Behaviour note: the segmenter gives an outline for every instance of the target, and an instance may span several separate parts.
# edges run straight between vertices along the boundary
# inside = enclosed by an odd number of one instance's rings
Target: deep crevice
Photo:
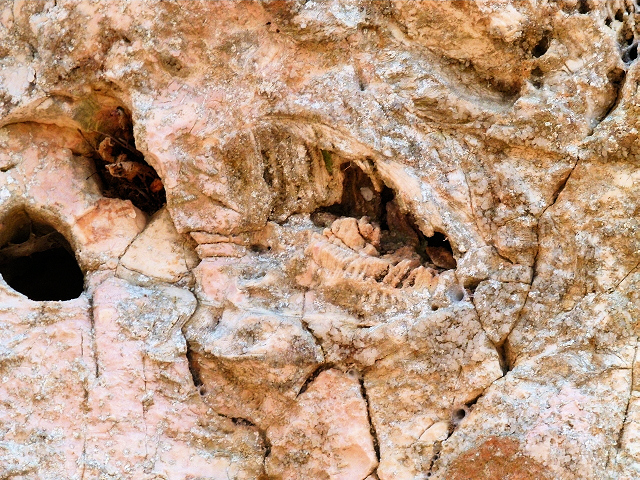
[[[578,12],[581,14],[588,14],[591,10],[588,0],[579,0],[578,5]]]
[[[242,427],[248,427],[256,429],[264,446],[263,467],[266,468],[266,464],[265,466],[266,459],[271,453],[272,446],[269,440],[265,430],[257,426],[255,423],[248,419],[241,417],[234,417],[220,413],[216,414],[224,418],[230,419],[234,425]],[[259,478],[267,478],[265,475]]]
[[[502,371],[504,377],[512,368],[508,360],[508,356],[506,350],[506,342],[503,342],[502,344],[494,346],[498,355],[500,367]]]
[[[240,417],[230,417],[231,420],[234,425],[244,426],[257,427],[254,423],[247,419]]]
[[[606,111],[599,120],[598,123],[602,122],[605,119],[617,108],[620,102],[623,88],[626,76],[626,72],[624,70],[616,68],[608,72],[607,76],[611,84],[615,90],[615,97],[610,105]]]
[[[426,474],[426,478],[430,478],[433,472],[433,469],[436,463],[439,459],[443,444],[450,438],[458,427],[470,413],[480,398],[482,398],[487,390],[493,383],[493,382],[484,389],[482,393],[462,406],[452,409],[449,421],[449,430],[447,436],[444,440],[434,442],[434,453],[431,459],[429,467]]]
[[[426,478],[430,478],[432,475],[433,469],[436,463],[440,457],[440,453],[442,448],[442,441],[436,441],[433,446],[434,452],[434,453],[431,459],[429,467],[425,476]]]
[[[131,114],[123,107],[120,106],[102,111],[96,115],[95,124],[95,129],[86,131],[78,130],[83,139],[90,147],[97,174],[101,181],[104,197],[129,200],[141,210],[150,215],[159,210],[166,202],[166,195],[164,186],[157,173],[145,160],[144,155],[136,149]]]
[[[636,24],[636,15],[637,6],[627,5],[626,8],[619,8],[614,12],[609,11],[604,21],[605,25],[613,30],[617,35],[617,41],[620,51],[622,61],[628,65],[635,61],[638,55],[638,46]]]
[[[456,429],[461,422],[465,419],[469,411],[465,408],[457,408],[452,412],[451,417],[450,423],[451,425],[452,431]]]
[[[362,398],[364,399],[366,407],[367,414],[367,418],[370,428],[370,433],[372,438],[374,450],[379,464],[381,459],[380,452],[380,446],[378,438],[377,432],[373,423],[371,413],[370,399],[369,399],[364,383],[364,378],[359,378],[359,380]]]
[[[622,50],[622,60],[627,64],[629,64],[636,60],[638,55],[638,43],[634,41],[630,45]]]
[[[540,220],[549,207],[553,207],[561,194],[566,187],[567,184],[579,161],[577,158],[576,161],[567,175],[560,183],[556,189],[553,195],[551,204],[546,207],[540,215],[539,218]]]
[[[319,209],[310,216],[317,227],[330,227],[335,219],[341,217],[366,218],[366,222],[371,224],[375,229],[379,229],[379,239],[375,246],[380,255],[393,253],[404,247],[410,247],[418,254],[422,261],[437,269],[454,269],[457,265],[450,242],[444,233],[435,231],[431,237],[424,235],[411,213],[404,211],[396,198],[395,192],[385,185],[377,189],[372,180],[359,166],[352,162],[340,164],[340,169],[344,174],[341,202]]]
[[[264,460],[266,460],[266,458],[270,456],[272,448],[271,442],[269,440],[265,430],[263,429],[258,428],[258,431],[265,448],[264,453]]]
[[[546,53],[548,49],[550,44],[550,40],[548,36],[544,35],[540,41],[536,44],[531,53],[534,58],[538,58],[542,56]]]
[[[77,298],[82,294],[84,287],[84,275],[77,262],[74,251],[65,237],[52,226],[46,223],[34,221],[25,211],[21,210],[8,215],[2,222],[7,226],[0,236],[4,242],[0,250],[0,274],[11,288],[35,301],[63,301]]]
[[[482,393],[473,399],[464,404],[453,409],[451,412],[449,423],[449,433],[447,439],[451,436],[473,409],[478,400],[485,394],[486,390],[490,385],[482,391]],[[445,439],[443,442],[447,440]]]
[[[553,207],[568,183],[571,176],[575,170],[579,162],[579,158],[576,158],[575,162],[568,174],[561,182],[555,192],[551,203],[545,207],[538,217],[536,226],[537,248],[533,261],[530,288],[536,280],[536,272],[538,267],[538,263],[540,251],[540,222],[549,208]],[[521,319],[522,313],[526,308],[530,298],[530,290],[519,312],[511,330],[507,336],[505,342],[503,343],[504,347],[505,361],[512,369],[517,361],[517,357],[516,355],[510,363],[508,359],[513,355],[509,350],[509,337],[514,330],[519,326]],[[532,338],[527,346],[533,341]]]
[[[543,78],[544,74],[540,67],[536,67],[531,71],[530,78],[531,84],[537,89],[538,89],[542,88],[543,84]]]
[[[262,461],[262,465],[263,471],[257,480],[268,480],[271,478],[267,473],[267,464],[266,466],[267,458],[271,455],[272,449],[272,445],[267,435],[266,430],[258,427],[256,427],[261,440],[264,446],[264,451]]]
[[[188,366],[195,388],[202,397],[206,394],[206,389],[202,380],[201,375],[201,370],[196,358],[194,356],[194,352],[187,344],[187,348],[186,357],[188,362]]]
[[[313,339],[315,343],[321,351],[323,362],[326,357],[326,353],[320,339],[318,339],[309,326],[308,322],[305,319],[306,307],[306,303],[308,290],[306,290],[303,295],[302,310],[300,316],[300,323],[302,327]]]
[[[311,374],[305,381],[301,387],[296,397],[296,398],[307,391],[312,382],[323,372],[329,369],[333,368],[334,364],[323,364],[316,368]]]
[[[89,294],[89,313],[90,321],[91,347],[93,352],[93,356],[95,364],[95,378],[98,379],[100,375],[99,362],[99,357],[97,348],[96,335],[95,323],[94,312],[93,297]]]
[[[636,342],[634,350],[634,355],[632,360],[631,377],[629,392],[629,394],[622,423],[618,436],[616,444],[617,450],[620,450],[622,447],[622,440],[628,415],[631,402],[631,398],[633,393],[634,377],[634,365],[636,360],[638,348],[638,341],[636,338]]]

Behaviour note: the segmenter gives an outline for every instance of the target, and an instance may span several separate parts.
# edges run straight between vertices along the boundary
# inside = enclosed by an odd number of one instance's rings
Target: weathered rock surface
[[[640,195],[638,5],[632,0],[493,1],[311,0],[123,2],[0,0],[0,463],[0,478],[335,479],[631,479],[640,477],[640,385],[638,381],[638,319],[640,315]],[[85,285],[72,289],[71,272],[81,271]]]

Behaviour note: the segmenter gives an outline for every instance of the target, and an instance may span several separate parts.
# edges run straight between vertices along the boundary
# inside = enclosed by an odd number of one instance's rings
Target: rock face
[[[0,478],[118,479],[632,479],[640,477],[640,398],[638,336],[640,313],[640,68],[636,24],[640,9],[633,0],[492,1],[314,0],[124,2],[0,0]]]

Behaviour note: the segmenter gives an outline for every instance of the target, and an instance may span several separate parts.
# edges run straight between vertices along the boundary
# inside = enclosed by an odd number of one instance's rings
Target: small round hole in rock
[[[531,71],[530,80],[533,86],[538,89],[542,87],[543,85],[543,77],[544,73],[543,72],[538,66]]]
[[[35,301],[58,301],[69,300],[79,297],[83,290],[84,277],[69,243],[62,234],[49,225],[32,221],[26,213],[20,212],[3,221],[12,231],[2,233],[0,238],[7,239],[0,249],[0,273],[8,285],[20,293]]]
[[[465,409],[458,409],[453,412],[452,416],[452,420],[455,422],[459,422],[465,418],[466,414],[466,413]]]
[[[451,300],[455,302],[459,302],[463,300],[464,298],[464,290],[460,287],[456,285],[455,285],[449,288],[448,295]]]
[[[536,58],[538,58],[544,55],[547,51],[549,47],[550,42],[549,37],[545,36],[544,36],[533,49],[532,51],[532,55]]]
[[[460,408],[459,408],[452,411],[450,420],[451,426],[455,429],[465,419],[469,412],[469,408],[465,406]]]
[[[578,12],[581,14],[586,14],[590,12],[591,8],[589,5],[588,0],[579,0],[578,5]]]

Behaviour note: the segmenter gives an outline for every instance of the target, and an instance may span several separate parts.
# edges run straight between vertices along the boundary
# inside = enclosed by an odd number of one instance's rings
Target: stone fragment
[[[128,200],[110,199],[103,199],[96,204],[94,209],[82,216],[72,228],[72,235],[79,244],[78,255],[86,267],[96,268],[100,265],[105,265],[109,268],[115,268],[117,264],[117,259],[122,255],[133,240],[144,228],[147,220],[145,214],[135,207]]]
[[[80,475],[88,420],[87,396],[95,378],[95,357],[91,348],[93,338],[89,302],[85,296],[66,302],[35,302],[9,291],[6,286],[0,284],[0,316],[2,320],[0,331],[0,355],[3,369],[0,392],[0,427],[4,433],[0,454],[0,472],[9,477],[14,476],[72,478]]]
[[[246,251],[244,247],[236,245],[232,243],[216,243],[212,244],[201,244],[196,247],[196,252],[201,259],[212,257],[241,257],[245,255]]]
[[[450,251],[443,247],[435,246],[426,246],[425,249],[427,254],[434,265],[441,268],[448,269],[455,269],[457,264],[455,259]]]
[[[153,216],[144,231],[134,240],[120,260],[120,265],[130,270],[164,282],[175,283],[187,276],[198,263],[198,258],[192,244],[176,231],[167,210],[163,208]]]
[[[370,223],[368,217],[361,217],[358,221],[358,228],[361,236],[369,243],[374,247],[379,249],[380,241],[380,228],[378,225],[374,225]]]
[[[538,242],[537,235],[535,229],[535,220],[529,216],[510,221],[505,225],[497,229],[496,236],[496,248],[500,254],[515,263],[531,266],[535,258]]]
[[[266,312],[226,309],[222,315],[211,336],[201,346],[202,351],[216,359],[224,370],[232,373],[233,377],[246,384],[252,384],[256,388],[272,388],[294,397],[304,382],[305,378],[313,372],[324,359],[321,349],[317,346],[312,336],[304,330],[298,319]]]
[[[108,279],[96,287],[93,307],[96,368],[95,383],[89,388],[85,456],[81,462],[86,473],[97,476],[121,469],[141,478],[157,476],[172,476],[177,470],[185,475],[225,479],[228,471],[235,471],[236,478],[257,478],[262,472],[262,445],[258,432],[247,427],[234,425],[231,421],[211,413],[196,392],[186,356],[187,346],[180,329],[195,308],[195,298],[186,290],[174,287],[145,288],[131,285],[120,279]]]
[[[300,394],[294,407],[284,422],[275,424],[268,429],[267,433],[271,441],[271,453],[267,459],[266,469],[268,475],[283,479],[312,478],[350,479],[367,477],[378,466],[368,419],[366,402],[362,397],[358,380],[334,369],[321,372],[313,381],[305,392]]]
[[[480,283],[474,293],[473,301],[483,328],[492,342],[497,345],[502,345],[518,319],[523,307],[530,288],[530,284],[499,282],[495,280],[488,280]]]
[[[355,250],[362,250],[366,244],[365,239],[361,236],[359,232],[357,220],[351,217],[341,218],[334,221],[331,227],[332,233],[343,242],[346,246]]]
[[[419,439],[436,422],[450,423],[456,409],[474,400],[488,386],[502,375],[497,354],[483,332],[473,308],[463,305],[446,313],[443,309],[410,321],[405,317],[369,330],[363,342],[366,346],[356,358],[371,364],[363,377],[373,424],[379,440],[381,458],[377,473],[381,480],[397,478],[414,478],[427,473],[438,450],[436,435],[426,435],[424,442]],[[402,345],[411,345],[411,356],[399,353]],[[375,355],[376,361],[366,360],[369,354]]]

